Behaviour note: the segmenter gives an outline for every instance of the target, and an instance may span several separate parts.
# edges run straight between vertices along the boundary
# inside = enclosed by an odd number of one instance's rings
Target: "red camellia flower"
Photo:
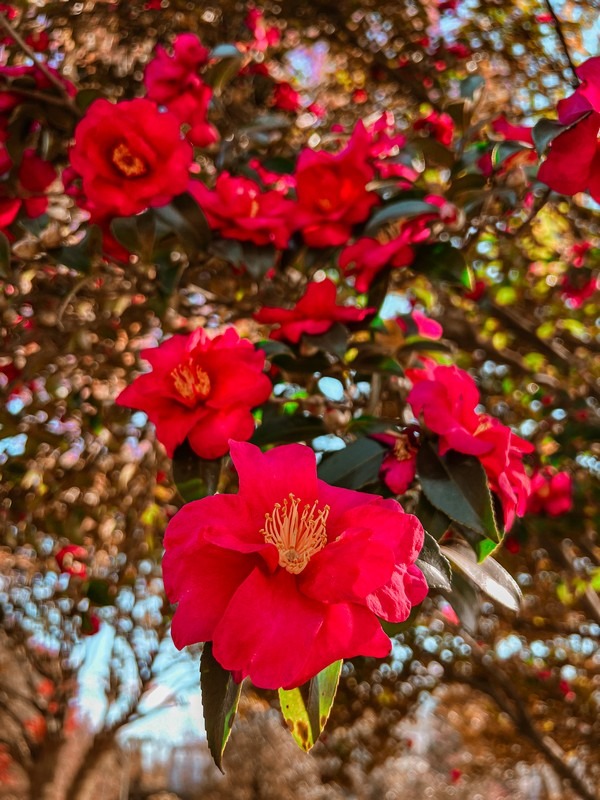
[[[209,190],[201,181],[191,181],[188,187],[204,213],[211,228],[220,232],[221,236],[251,242],[258,245],[272,244],[282,250],[287,246],[293,226],[293,212],[296,206],[293,202],[285,199],[281,192],[274,190],[262,192],[258,184],[246,177],[233,177],[226,171],[218,176],[214,190]]]
[[[224,668],[232,671],[236,682],[248,676],[256,686],[269,689],[298,687],[337,659],[363,655],[382,658],[390,651],[390,640],[382,630],[378,618],[396,622],[403,621],[428,592],[424,577],[414,563],[423,544],[423,527],[415,517],[405,513],[396,501],[331,486],[317,479],[315,454],[308,446],[295,444],[277,447],[264,454],[252,444],[231,442],[231,455],[239,476],[239,494],[216,495],[186,504],[170,522],[165,533],[163,569],[166,591],[170,601],[178,603],[171,629],[176,647],[212,640],[214,657]]]
[[[431,112],[428,116],[418,120],[414,123],[413,127],[415,131],[425,131],[443,145],[447,147],[451,145],[454,132],[454,123],[452,119],[448,114],[444,113]]]
[[[547,184],[551,189],[566,195],[572,195],[587,190],[596,202],[600,202],[600,146],[598,142],[598,136],[600,129],[600,57],[593,57],[577,67],[576,72],[581,84],[570,97],[560,101],[557,107],[559,123],[573,126],[552,140],[548,156],[538,171],[538,179]]]
[[[320,282],[309,283],[303,296],[292,309],[287,309],[272,307],[264,307],[254,314],[254,319],[263,324],[279,324],[279,328],[271,332],[270,338],[278,340],[284,339],[294,343],[299,342],[302,334],[317,335],[324,333],[336,322],[352,322],[361,321],[369,314],[374,313],[375,308],[362,308],[336,305],[336,286],[329,278]]]
[[[343,249],[339,257],[339,265],[346,275],[356,274],[355,286],[358,292],[366,292],[379,272],[387,267],[398,268],[407,266],[413,261],[415,254],[412,244],[429,239],[429,231],[425,226],[425,220],[415,220],[401,226],[398,233],[394,238],[382,241],[368,237],[359,239],[354,243]]]
[[[251,409],[267,400],[271,392],[271,383],[263,371],[265,354],[256,350],[249,340],[240,339],[234,328],[229,329],[212,339],[201,328],[188,335],[174,335],[159,346],[142,351],[141,356],[152,364],[152,371],[141,375],[117,397],[117,404],[144,411],[156,428],[156,434],[171,458],[176,447],[187,438],[192,448],[202,459],[216,459],[228,451],[228,440],[233,437],[242,441],[251,437],[255,428]]]
[[[26,149],[23,153],[21,162],[17,171],[17,182],[15,194],[11,193],[9,185],[5,183],[0,188],[0,229],[4,228],[12,223],[22,209],[29,218],[36,218],[45,212],[49,201],[44,193],[56,178],[56,170],[50,162],[40,158],[33,149]],[[12,160],[5,149],[0,144],[0,172],[4,173],[12,167]]]
[[[271,105],[284,111],[295,112],[299,110],[301,106],[301,95],[287,82],[278,82],[274,88],[271,100]]]
[[[297,225],[301,228],[306,243],[312,247],[324,247],[345,244],[350,236],[353,225],[364,220],[373,206],[379,202],[378,196],[365,187],[374,178],[374,170],[369,161],[369,148],[372,140],[361,121],[356,126],[346,148],[337,154],[306,149],[299,156],[296,173],[298,206],[296,214]]]
[[[529,513],[538,514],[545,513],[551,516],[557,516],[570,512],[573,507],[573,494],[572,480],[570,474],[564,471],[558,472],[549,466],[536,472],[531,479],[531,494],[528,500],[527,509]]]
[[[212,89],[204,83],[198,74],[198,70],[208,62],[209,52],[201,43],[196,34],[186,33],[176,36],[173,46],[173,55],[169,55],[163,47],[157,47],[155,57],[146,68],[144,79],[148,99],[166,107],[181,122],[189,126],[185,136],[197,147],[206,147],[219,140],[218,130],[208,122],[207,115],[212,95]]]
[[[70,153],[71,166],[81,176],[83,192],[87,199],[86,209],[94,216],[127,216],[136,214],[151,206],[164,205],[187,188],[192,152],[190,145],[181,138],[179,121],[171,113],[160,113],[155,104],[143,98],[113,104],[102,98],[92,103],[75,131],[75,144]]]
[[[439,451],[442,456],[450,449],[466,454],[476,456],[482,463],[492,490],[497,493],[502,504],[506,529],[510,528],[516,515],[521,516],[525,513],[531,484],[522,464],[523,455],[533,451],[533,446],[513,433],[508,427],[486,414],[478,414],[475,409],[479,402],[479,393],[473,379],[464,371],[455,366],[440,366],[429,360],[425,369],[409,369],[406,374],[414,385],[407,399],[417,417],[422,417],[425,426],[439,436]]]
[[[79,545],[67,545],[58,552],[55,557],[61,571],[75,577],[85,578],[87,575],[87,570],[86,565],[82,562],[87,560],[89,556],[87,549]]]
[[[401,433],[385,434],[375,434],[370,437],[389,447],[390,451],[384,458],[380,470],[380,477],[393,494],[404,494],[414,480],[416,473],[416,462],[417,448],[415,438],[413,434],[413,428]]]

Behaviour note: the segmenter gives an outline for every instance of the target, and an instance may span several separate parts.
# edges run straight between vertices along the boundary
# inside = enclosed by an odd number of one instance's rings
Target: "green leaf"
[[[342,360],[346,352],[349,335],[348,329],[342,323],[336,322],[324,333],[319,335],[313,335],[303,334],[303,341],[308,344],[319,349],[320,351],[333,354]]]
[[[336,452],[324,458],[318,468],[318,477],[328,483],[342,488],[359,489],[377,480],[382,461],[388,450],[373,439],[361,438],[341,450]]]
[[[269,359],[272,355],[285,354],[293,356],[293,352],[289,346],[282,342],[268,339],[269,340],[262,340],[255,344],[256,348],[262,350]]]
[[[476,173],[468,173],[454,179],[446,195],[450,200],[454,201],[467,192],[478,191],[483,190],[487,183],[486,178],[480,174]]]
[[[308,441],[327,432],[322,420],[318,417],[293,415],[295,416],[276,417],[265,422],[259,426],[250,440],[254,445],[261,446],[268,444]]]
[[[451,605],[465,630],[472,635],[476,635],[478,627],[478,623],[479,601],[477,593],[470,582],[463,577],[457,570],[452,570],[452,587],[450,592],[442,592]]]
[[[450,526],[450,520],[447,516],[432,505],[427,499],[425,495],[421,493],[414,513],[420,521],[424,528],[435,540],[439,541],[446,532]]]
[[[290,690],[279,689],[279,698],[282,713],[296,743],[307,752],[311,749],[319,737],[328,719],[337,689],[342,666],[342,659],[328,666],[303,687]]]
[[[570,128],[570,125],[564,125],[556,120],[543,118],[536,123],[532,130],[532,136],[534,144],[538,154],[543,155],[551,142],[558,136]],[[575,121],[580,122],[587,114]]]
[[[202,459],[193,451],[187,441],[177,447],[173,457],[173,477],[179,493],[185,502],[196,500],[216,493],[219,481],[223,459],[208,460]]]
[[[139,254],[146,262],[151,261],[155,242],[156,232],[155,218],[153,212],[150,210],[141,214],[128,217],[114,218],[110,225],[112,233],[117,240],[121,244],[130,252]]]
[[[354,358],[347,362],[352,369],[358,372],[375,373],[381,373],[395,375],[400,377],[404,377],[404,370],[398,361],[390,356],[385,349],[369,344],[364,345],[358,345],[356,349],[358,351]],[[353,353],[351,349],[349,356]]]
[[[436,243],[436,244],[420,246],[417,250],[416,256],[410,267],[413,271],[424,274],[430,279],[446,281],[455,285],[460,285],[472,288],[472,275],[467,265],[464,254],[459,250],[446,243]]]
[[[85,594],[90,601],[96,605],[101,606],[113,605],[116,593],[110,583],[103,579],[94,578],[88,581],[84,587]]]
[[[90,225],[83,238],[78,244],[71,246],[64,246],[55,251],[54,256],[59,263],[83,273],[89,273],[94,263],[96,257],[100,255],[102,247],[102,233],[100,228],[96,225]]]
[[[482,76],[478,75],[471,75],[460,82],[460,97],[468,99],[473,99],[476,93],[483,88],[485,82]]]
[[[509,573],[494,559],[489,556],[483,563],[478,563],[477,557],[470,546],[464,542],[457,539],[446,545],[441,545],[441,552],[457,567],[470,582],[480,589],[492,599],[514,612],[518,612],[521,606],[522,594],[518,585]]]
[[[243,56],[234,44],[221,44],[212,49],[210,56],[211,61],[218,58],[218,62],[210,67],[203,76],[206,83],[213,88],[214,93],[217,97],[229,82],[237,75],[240,69]]]
[[[230,671],[224,669],[214,658],[212,650],[212,642],[206,642],[203,647],[200,666],[200,678],[203,710],[207,739],[207,743],[215,764],[222,773],[222,758],[231,730],[237,709],[242,685],[235,682]]]
[[[476,457],[462,454],[451,450],[443,456],[439,456],[437,444],[427,441],[422,444],[417,455],[417,472],[424,493],[431,504],[455,522],[497,543],[500,539],[493,508],[493,503],[485,472],[480,462]]]
[[[446,591],[451,591],[452,586],[451,582],[452,576],[452,571],[448,559],[443,555],[437,542],[433,536],[426,532],[424,542],[416,564],[421,570],[425,578],[430,589],[442,589]]]
[[[173,198],[169,204],[154,209],[155,215],[166,227],[177,235],[186,250],[192,253],[205,250],[211,238],[211,232],[205,217],[197,203],[190,193],[185,192]]]
[[[498,169],[505,161],[515,154],[531,150],[531,148],[522,143],[513,141],[503,141],[495,144],[492,150],[491,157],[492,165],[494,169]]]
[[[10,244],[6,236],[0,232],[0,277],[6,278],[8,275],[10,270],[11,256],[11,251]]]
[[[364,236],[371,237],[385,224],[396,221],[400,219],[406,219],[425,214],[439,214],[439,209],[435,206],[421,200],[409,199],[411,200],[402,200],[383,207],[374,213],[368,222],[364,230]]]

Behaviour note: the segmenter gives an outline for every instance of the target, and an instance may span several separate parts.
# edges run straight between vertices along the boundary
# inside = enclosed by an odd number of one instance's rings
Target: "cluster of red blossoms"
[[[22,211],[27,217],[36,218],[45,212],[48,205],[47,190],[57,177],[56,170],[52,163],[42,158],[30,147],[25,148],[20,155],[17,163],[9,152],[7,145],[9,120],[21,104],[26,102],[26,98],[12,82],[25,79],[33,83],[35,90],[44,90],[50,88],[50,83],[46,75],[36,66],[1,66],[0,71],[0,81],[9,83],[10,89],[0,93],[0,174],[9,178],[2,181],[0,192],[0,230],[10,235],[6,230]],[[63,79],[52,68],[47,68],[60,80],[71,95],[75,95],[75,87]],[[20,133],[23,142],[27,140],[34,131],[33,122],[29,129]]]
[[[509,529],[517,516],[523,516],[526,511],[531,485],[523,465],[523,455],[534,451],[533,445],[517,436],[507,427],[491,416],[476,411],[480,398],[475,382],[465,371],[455,366],[442,366],[427,360],[424,369],[409,369],[406,373],[413,385],[407,399],[416,417],[422,421],[425,428],[438,435],[439,453],[443,455],[450,450],[477,457],[484,467],[491,490],[497,494],[502,504],[505,530]],[[411,429],[399,436],[376,436],[393,450],[382,463],[382,477],[390,489],[397,494],[405,492],[415,478],[417,467],[416,459],[418,440]]]

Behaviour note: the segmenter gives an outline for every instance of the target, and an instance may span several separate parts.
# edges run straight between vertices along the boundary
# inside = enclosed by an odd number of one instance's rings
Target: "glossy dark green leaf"
[[[538,154],[543,155],[551,142],[562,133],[566,131],[569,127],[562,124],[556,120],[546,119],[545,118],[538,121],[532,129],[532,136],[534,144]]]
[[[482,562],[478,562],[476,555],[468,544],[459,540],[454,540],[447,545],[442,545],[441,550],[451,563],[460,569],[464,576],[492,599],[514,612],[519,612],[522,600],[522,593],[517,583],[512,577],[495,559],[488,557]]]
[[[268,444],[290,443],[310,440],[318,436],[325,435],[328,431],[319,417],[294,415],[278,417],[266,421],[258,427],[250,441],[257,446],[262,446]]]
[[[420,246],[417,250],[416,256],[410,267],[413,271],[424,274],[431,280],[442,280],[453,284],[472,288],[472,274],[467,264],[463,253],[449,244],[440,242],[435,244]]]
[[[435,539],[439,541],[446,532],[450,526],[450,519],[443,513],[432,505],[427,499],[424,493],[421,492],[417,506],[414,512],[427,532]]]
[[[425,534],[424,543],[418,558],[416,564],[422,572],[430,589],[442,589],[450,592],[452,587],[451,583],[452,573],[451,567],[447,558],[443,555],[437,542],[433,536],[426,532]]]
[[[222,758],[231,730],[237,709],[242,685],[235,682],[230,671],[224,669],[214,658],[212,650],[212,642],[206,642],[203,647],[200,666],[200,678],[203,710],[208,747],[216,766],[222,771]]]
[[[406,219],[425,214],[438,214],[439,210],[436,206],[421,200],[412,199],[408,200],[402,200],[385,206],[374,213],[365,228],[364,233],[365,236],[372,236],[385,224],[402,219]]]
[[[139,254],[146,262],[151,260],[155,242],[156,230],[154,211],[150,210],[145,213],[129,217],[114,218],[111,222],[111,231],[114,236],[129,252]]]
[[[186,250],[193,253],[206,250],[211,238],[211,232],[205,217],[196,201],[187,191],[174,198],[169,204],[154,209],[155,217],[161,221],[166,228],[173,231],[178,237]]]
[[[494,169],[498,168],[509,158],[519,153],[530,151],[530,149],[520,142],[510,141],[506,141],[504,142],[499,142],[494,145],[491,155],[492,165]]]
[[[57,250],[53,254],[57,262],[83,273],[89,273],[96,259],[100,254],[102,250],[102,233],[100,229],[97,225],[91,225],[88,228],[82,240],[76,245],[62,247]]]
[[[441,591],[451,605],[465,630],[472,635],[476,635],[478,628],[478,621],[480,604],[478,595],[472,584],[459,572],[453,569],[451,582],[452,587],[450,592]]]
[[[347,446],[347,447],[324,458],[318,468],[318,477],[328,483],[342,488],[359,489],[377,480],[382,461],[388,450],[373,439],[361,438]]]
[[[424,493],[431,504],[451,519],[482,536],[496,542],[501,541],[495,518],[492,499],[485,472],[479,460],[475,457],[462,454],[455,451],[449,451],[443,456],[439,455],[437,443],[427,441],[422,444],[417,455],[417,472]]]
[[[303,334],[303,340],[304,342],[317,348],[323,352],[332,353],[340,359],[344,358],[347,348],[347,344],[349,336],[349,331],[343,324],[336,322],[325,333],[318,335],[311,335]]]
[[[341,659],[328,666],[310,681],[307,686],[290,690],[279,689],[279,696],[281,711],[293,737],[299,747],[308,752],[318,739],[328,719],[338,686],[342,663]]]
[[[186,503],[195,500],[217,493],[223,459],[205,460],[197,456],[187,442],[176,448],[172,461],[174,481],[181,496]]]
[[[96,100],[104,97],[103,92],[97,89],[84,89],[77,92],[77,93],[74,99],[76,106],[82,111],[86,111],[89,106]]]

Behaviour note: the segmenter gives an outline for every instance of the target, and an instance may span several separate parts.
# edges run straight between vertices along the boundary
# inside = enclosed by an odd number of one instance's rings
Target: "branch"
[[[77,116],[81,117],[81,112],[74,103],[63,82],[57,76],[47,65],[44,61],[37,59],[34,51],[25,41],[9,21],[4,13],[0,13],[0,26],[16,43],[25,55],[32,60],[34,64],[44,75],[47,78],[51,85],[58,89],[63,98],[62,105],[66,107]]]
[[[491,680],[477,682],[477,688],[489,695],[511,719],[518,730],[529,739],[539,752],[541,752],[557,773],[570,784],[574,791],[584,800],[598,800],[597,795],[577,773],[574,767],[565,757],[563,749],[550,737],[541,733],[526,710],[524,699],[515,688],[513,682],[505,676],[503,672],[488,661],[482,648],[468,633],[461,629],[461,635],[469,645],[477,663],[487,674]]]
[[[575,90],[579,85],[579,80],[576,72],[576,68],[572,60],[560,21],[552,5],[550,0],[545,0],[545,4],[550,15],[552,16],[555,29],[561,44],[563,52],[566,58],[573,76],[571,83]]]

